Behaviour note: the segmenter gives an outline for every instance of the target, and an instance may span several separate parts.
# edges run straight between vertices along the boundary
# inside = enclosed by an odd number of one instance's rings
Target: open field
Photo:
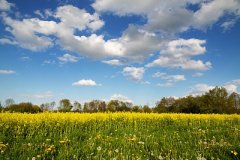
[[[214,115],[168,114],[164,114],[126,113],[96,113],[92,114],[86,113],[51,113],[29,114],[7,113],[0,113],[0,159],[31,159],[100,159],[144,159],[154,160],[157,159],[216,159],[240,159],[240,115]]]

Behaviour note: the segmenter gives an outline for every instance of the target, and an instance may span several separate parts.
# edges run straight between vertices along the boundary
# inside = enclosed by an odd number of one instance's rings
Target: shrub
[[[39,106],[35,105],[34,105],[31,103],[27,102],[28,103],[11,104],[13,105],[8,106],[5,110],[12,112],[28,113],[37,113],[42,111]]]

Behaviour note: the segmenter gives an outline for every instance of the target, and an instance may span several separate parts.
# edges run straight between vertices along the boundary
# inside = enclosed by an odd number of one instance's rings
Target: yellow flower
[[[136,138],[134,137],[132,138],[127,139],[130,141],[136,141]]]
[[[234,150],[230,152],[235,156],[239,155],[238,154],[236,150]]]

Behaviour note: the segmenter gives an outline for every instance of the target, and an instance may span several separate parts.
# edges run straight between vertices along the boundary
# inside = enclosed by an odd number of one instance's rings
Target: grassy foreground
[[[202,115],[180,114],[164,114],[126,113],[96,113],[92,114],[86,113],[51,113],[29,114],[7,113],[0,113],[0,160],[11,159],[29,160],[40,159],[57,159],[61,160],[88,159],[113,159],[118,160],[131,159],[147,159],[151,160],[160,159],[194,159],[200,160],[209,159],[240,159],[240,115]]]

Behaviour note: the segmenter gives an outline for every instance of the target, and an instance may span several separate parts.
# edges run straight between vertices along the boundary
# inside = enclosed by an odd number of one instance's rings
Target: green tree
[[[107,106],[105,101],[100,101],[98,105],[98,111],[103,112],[105,112],[107,110]]]
[[[61,112],[70,112],[73,106],[71,104],[69,99],[62,99],[61,101],[60,99],[59,105],[59,109],[57,109]]]
[[[93,100],[89,102],[86,102],[84,105],[84,112],[105,112],[107,107],[106,108],[106,103],[104,101],[98,100]]]
[[[174,107],[178,109],[176,110],[183,113],[199,113],[201,112],[200,107],[200,103],[198,101],[198,97],[189,96],[182,98],[176,101],[178,102],[174,104],[177,104],[177,107]]]
[[[26,102],[28,103],[22,102],[24,103],[14,104],[13,104],[7,107],[6,110],[11,112],[15,112],[28,113],[36,113],[41,112],[41,110],[39,106],[35,105],[31,104],[33,103]]]
[[[80,103],[77,101],[76,100],[73,104],[73,111],[80,112],[82,111],[82,107]]]
[[[212,113],[227,113],[229,108],[228,107],[228,94],[226,89],[222,87],[216,87],[213,89],[208,91],[205,95],[205,107],[207,107],[207,110],[211,112]]]
[[[134,105],[131,110],[134,112],[141,112],[142,110],[141,106],[135,105]]]
[[[15,101],[11,98],[9,98],[5,100],[5,107],[7,107],[13,104],[15,104]]]
[[[53,100],[51,103],[50,101],[49,111],[52,111],[54,108],[56,104],[55,100],[54,102]]]
[[[163,97],[160,102],[157,102],[155,107],[154,110],[154,111],[159,113],[168,112],[170,109],[171,111],[174,103],[175,103],[175,99],[172,97],[170,97],[166,98],[168,97]]]
[[[0,113],[3,109],[1,102],[0,103]]]
[[[117,100],[112,100],[108,102],[107,107],[107,111],[114,112],[116,111],[116,109],[118,106],[119,105]]]
[[[147,105],[144,105],[143,108],[143,112],[147,113],[151,113],[152,112],[151,108]]]
[[[234,113],[239,112],[240,107],[239,109],[240,103],[240,95],[237,93],[233,92],[233,93],[229,95],[228,99],[228,103],[229,111],[230,113]]]

